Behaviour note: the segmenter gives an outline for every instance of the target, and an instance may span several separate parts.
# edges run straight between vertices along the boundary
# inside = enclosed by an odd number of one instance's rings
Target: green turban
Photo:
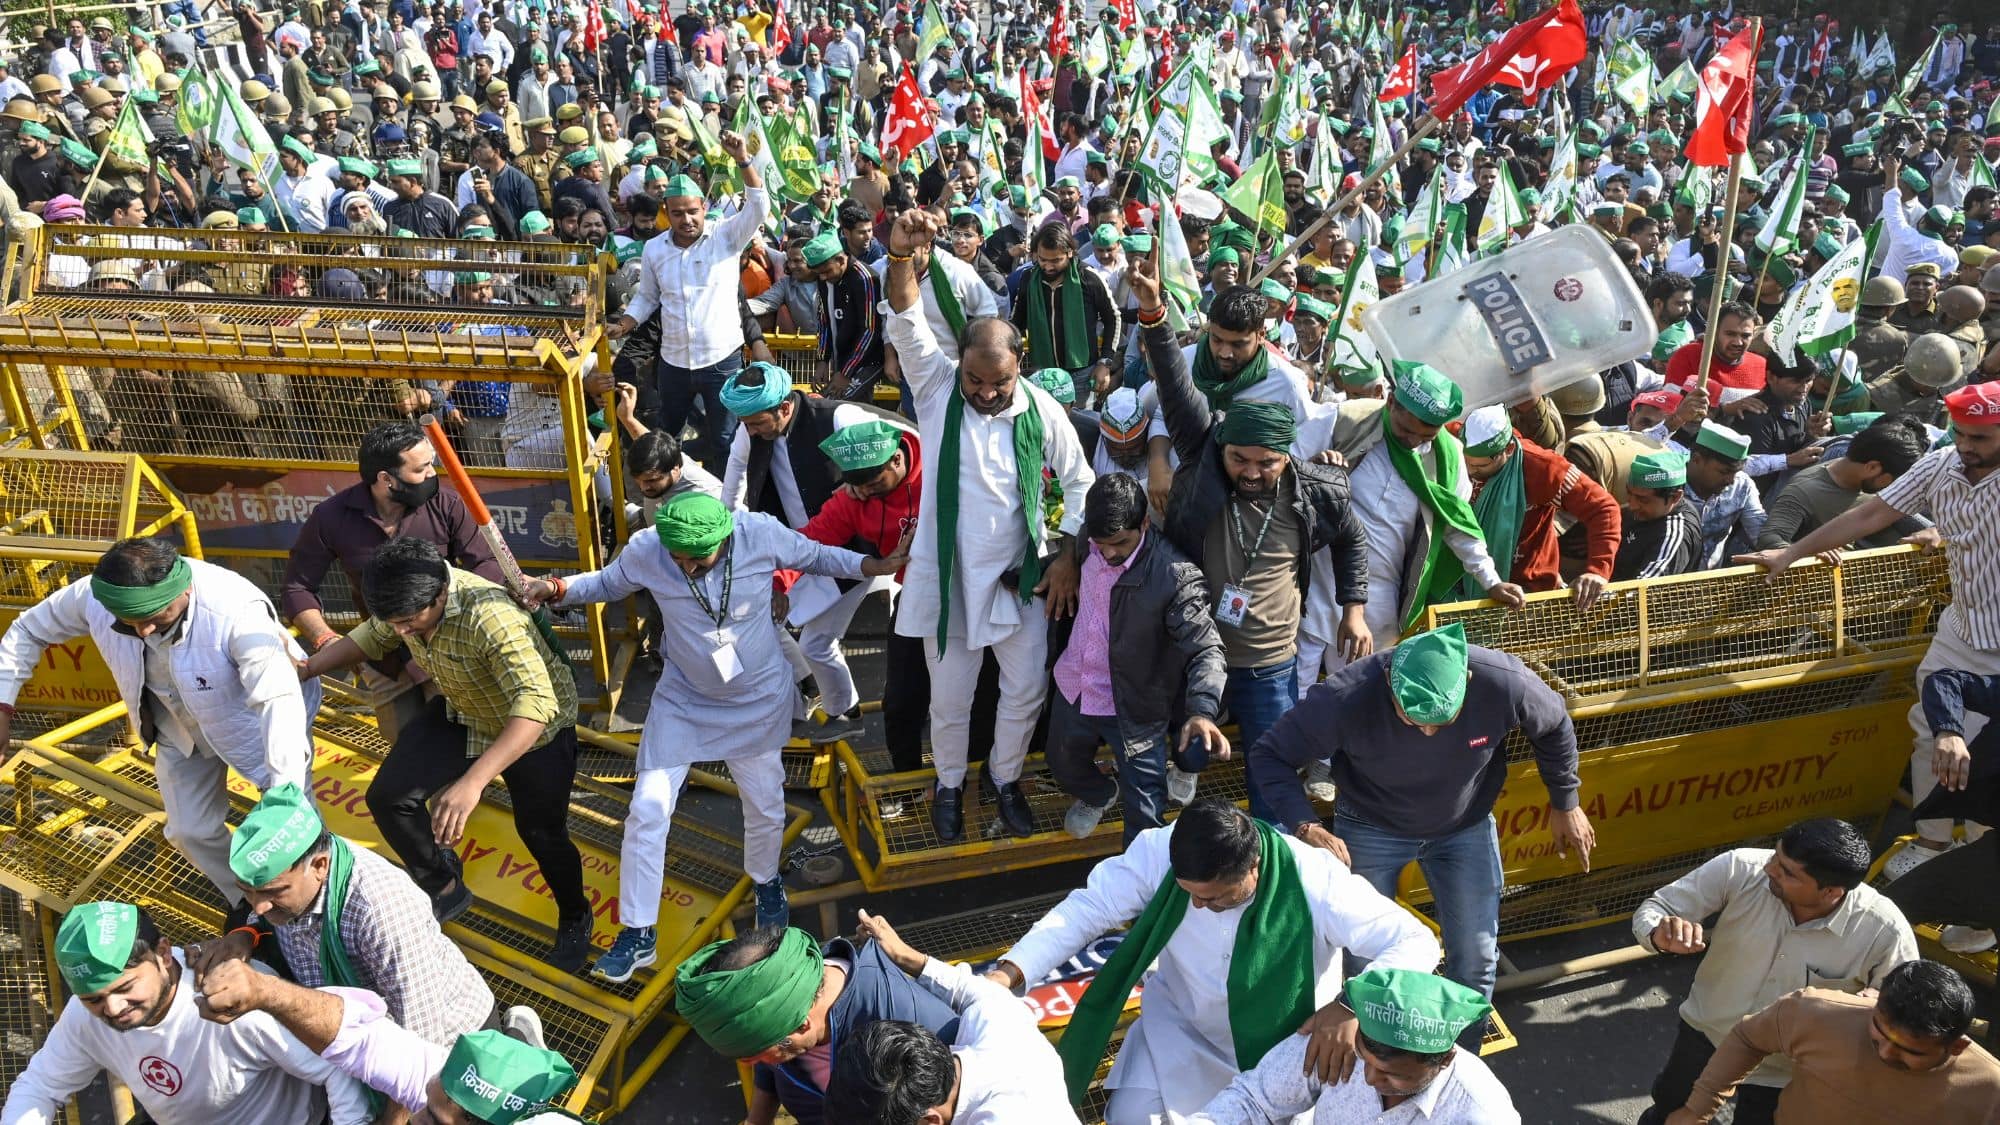
[[[788,372],[778,365],[759,361],[730,376],[719,393],[722,403],[731,414],[740,419],[778,408],[793,391],[793,385]],[[746,378],[753,375],[761,377],[761,383],[752,383]]]
[[[1041,389],[1065,406],[1073,404],[1076,399],[1074,381],[1069,372],[1063,369],[1051,367],[1037,370],[1030,376],[1028,381]]]
[[[665,198],[690,197],[699,199],[704,197],[704,192],[694,179],[682,173],[669,180],[663,193]]]
[[[657,511],[655,523],[660,541],[671,553],[692,558],[705,558],[714,553],[734,530],[733,515],[719,501],[705,494],[692,492],[681,494]]]
[[[91,591],[96,600],[117,618],[130,621],[150,618],[162,611],[191,586],[193,575],[191,566],[185,557],[179,557],[164,579],[154,585],[138,587],[114,585],[95,575],[91,580]]]
[[[65,916],[56,936],[55,955],[60,971],[74,993],[82,996],[105,992],[125,971],[139,933],[140,912],[136,906],[119,902],[92,902],[78,905]]]
[[[885,465],[901,447],[903,431],[888,422],[879,419],[849,425],[835,431],[820,443],[820,449],[845,473],[878,469]]]
[[[1403,640],[1390,653],[1390,682],[1393,695],[1405,715],[1416,724],[1445,725],[1455,720],[1463,706],[1468,680],[1468,647],[1462,623],[1455,623]]]
[[[1344,988],[1344,1000],[1357,1019],[1359,1031],[1372,1041],[1419,1054],[1440,1054],[1452,1051],[1458,1034],[1486,1016],[1493,1006],[1478,992],[1436,974],[1409,969],[1373,968],[1348,980]]]
[[[1686,456],[1669,450],[1660,450],[1641,455],[1633,460],[1628,479],[1628,486],[1662,490],[1683,487],[1686,482]]]
[[[816,941],[802,930],[788,927],[776,949],[764,959],[737,970],[710,970],[708,966],[726,942],[713,942],[682,963],[675,976],[676,1010],[711,1048],[726,1058],[745,1059],[773,1046],[803,1024],[823,981],[823,955]]]
[[[460,1036],[454,1043],[438,1079],[446,1097],[475,1117],[497,1125],[509,1125],[547,1109],[556,1098],[576,1083],[577,1074],[568,1062],[556,1052],[513,1039],[500,1030],[481,1030]]]
[[[1463,407],[1463,391],[1448,377],[1428,364],[1397,359],[1394,363],[1395,400],[1427,426],[1441,426],[1457,418]]]
[[[1224,444],[1260,447],[1288,453],[1296,438],[1297,427],[1295,415],[1289,406],[1281,403],[1239,400],[1232,403],[1217,428],[1217,439]]]
[[[261,887],[273,882],[308,853],[325,830],[310,795],[293,782],[269,788],[234,833],[229,848],[229,864],[234,876],[248,887]]]
[[[837,230],[830,228],[820,232],[802,247],[801,252],[807,266],[815,269],[845,252]]]

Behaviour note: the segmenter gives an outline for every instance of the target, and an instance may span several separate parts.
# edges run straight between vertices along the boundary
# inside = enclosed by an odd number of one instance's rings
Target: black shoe
[[[1016,837],[1024,837],[1035,833],[1034,815],[1028,800],[1022,792],[1018,781],[999,786],[997,802],[999,820],[1009,834]]]
[[[432,897],[434,917],[441,927],[466,913],[474,903],[474,896],[465,882],[461,872],[454,880],[451,889]]]
[[[593,917],[587,913],[572,918],[559,921],[552,950],[547,961],[553,967],[565,973],[575,973],[583,967],[592,949]]]
[[[963,837],[963,787],[947,787],[939,785],[932,800],[931,817],[934,831],[940,841],[947,844],[957,843]]]

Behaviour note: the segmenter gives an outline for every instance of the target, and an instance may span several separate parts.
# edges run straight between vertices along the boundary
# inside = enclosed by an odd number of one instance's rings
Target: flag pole
[[[1244,284],[1254,287],[1271,275],[1277,264],[1315,237],[1322,227],[1333,221],[1346,206],[1360,198],[1367,188],[1380,181],[1423,140],[1443,124],[1439,119],[1427,113],[1420,118],[1403,144],[1378,166],[1370,171],[1349,190],[1325,208],[1320,217],[1277,253],[1273,254],[1264,268]],[[1356,253],[1365,253],[1368,248],[1358,248]]]
[[[1729,267],[1732,255],[1734,229],[1738,216],[1738,200],[1745,152],[1740,151],[1732,155],[1725,190],[1725,208],[1723,225],[1717,246],[1717,260],[1702,348],[1693,386],[1697,391],[1706,392],[1717,338],[1717,324],[1728,288]],[[1750,29],[1754,36],[1753,44],[1761,47],[1761,17],[1752,17]],[[1757,294],[1753,291],[1750,298],[1754,302]]]

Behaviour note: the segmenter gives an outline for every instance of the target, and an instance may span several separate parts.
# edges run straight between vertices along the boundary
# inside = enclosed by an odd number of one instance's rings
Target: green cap
[[[1632,461],[1627,485],[1655,489],[1668,489],[1682,487],[1686,482],[1686,456],[1669,450],[1659,450],[1640,455]]]
[[[1747,459],[1750,451],[1750,440],[1747,436],[1711,420],[1701,423],[1696,438],[1696,446],[1710,451],[1728,460],[1739,461]]]
[[[1109,223],[1104,223],[1095,228],[1092,233],[1092,243],[1101,248],[1108,248],[1118,244],[1121,236],[1117,227]]]
[[[1372,968],[1348,980],[1342,993],[1347,1006],[1355,1015],[1359,1032],[1371,1041],[1414,1053],[1435,1055],[1452,1051],[1459,1034],[1486,1016],[1493,1006],[1477,991],[1436,974],[1408,969]]]
[[[280,143],[280,147],[294,155],[302,161],[310,165],[317,159],[317,155],[307,146],[296,137],[286,136]]]
[[[59,143],[59,151],[63,157],[83,168],[92,168],[97,164],[98,156],[89,147],[69,138],[63,138]]]
[[[1774,127],[1783,127],[1791,125],[1804,124],[1805,120],[1804,115],[1797,113],[1787,113],[1776,116],[1773,120]]]
[[[545,233],[552,229],[552,222],[545,214],[538,210],[534,210],[523,215],[518,222],[518,229],[522,234],[529,235]]]
[[[574,151],[563,158],[565,162],[571,169],[579,169],[599,159],[599,155],[595,147],[587,147]]]
[[[493,226],[483,223],[472,223],[462,228],[460,236],[467,239],[482,240],[496,240],[496,231]]]
[[[1454,721],[1463,707],[1468,681],[1468,647],[1462,623],[1457,622],[1405,639],[1391,651],[1389,676],[1392,693],[1405,715],[1416,724],[1444,725]]]
[[[55,954],[60,971],[73,992],[79,995],[93,995],[105,991],[126,971],[139,930],[140,912],[136,906],[119,902],[93,902],[78,905],[66,915],[56,935]]]
[[[236,214],[238,223],[245,226],[253,224],[268,224],[268,218],[260,208],[254,207],[239,208]]]
[[[836,229],[829,228],[823,230],[803,246],[801,252],[808,267],[816,268],[846,252]]]
[[[493,281],[493,276],[490,272],[478,271],[463,271],[454,273],[454,285],[463,286],[484,284]]]
[[[1834,433],[1844,435],[1857,433],[1867,428],[1886,415],[1882,412],[1857,412],[1835,415],[1832,419]]]
[[[690,197],[699,199],[704,197],[704,192],[694,179],[684,174],[679,174],[669,180],[663,192],[665,198]]]
[[[386,163],[386,171],[391,175],[415,177],[422,177],[424,170],[422,159],[415,157],[396,157],[389,159]]]
[[[1065,188],[1080,189],[1080,185],[1076,177],[1072,176],[1064,176],[1055,180],[1051,186],[1053,188]]]
[[[1209,253],[1207,260],[1207,268],[1212,271],[1219,264],[1241,265],[1241,254],[1231,246],[1214,246]]]
[[[1930,188],[1930,181],[1923,173],[1914,168],[1905,167],[1899,178],[1899,184],[1907,188],[1914,193],[1922,193]]]
[[[1064,405],[1071,405],[1077,400],[1073,378],[1066,370],[1051,367],[1039,369],[1030,375],[1028,381],[1039,388]]]
[[[1664,362],[1677,350],[1694,338],[1694,332],[1691,324],[1686,320],[1682,320],[1659,331],[1651,356],[1656,360]]]
[[[274,881],[308,853],[325,830],[310,795],[294,783],[285,783],[267,790],[247,815],[231,839],[228,859],[233,875],[247,887],[262,887]]]
[[[1397,359],[1394,363],[1395,400],[1426,425],[1441,426],[1457,418],[1463,407],[1463,391],[1448,377],[1428,364]]]
[[[1954,213],[1952,209],[1940,204],[1935,204],[1925,210],[1924,218],[1934,225],[1940,227],[1950,225],[1954,220]]]
[[[1831,259],[1839,254],[1842,248],[1842,244],[1839,239],[1830,232],[1822,231],[1816,238],[1811,247],[1812,251],[1825,259]]]
[[[883,420],[875,419],[849,425],[835,431],[820,443],[820,448],[844,473],[881,468],[901,447],[903,431]]]
[[[1119,243],[1122,249],[1129,253],[1143,255],[1151,253],[1153,248],[1153,235],[1144,231],[1123,237]]]
[[[1268,278],[1259,283],[1258,292],[1267,299],[1289,304],[1294,295],[1293,291],[1274,279]]]
[[[1295,315],[1308,315],[1329,323],[1334,319],[1336,312],[1333,306],[1309,294],[1301,293],[1295,297]]]
[[[676,497],[656,512],[655,525],[659,539],[669,552],[687,557],[704,558],[714,553],[734,530],[733,516],[718,500],[704,493],[688,492]],[[764,1048],[758,1047],[733,1057],[746,1057]]]
[[[1441,150],[1441,144],[1437,138],[1427,137],[1419,141],[1417,146],[1418,150],[1433,154],[1439,154]]]
[[[517,1040],[498,1030],[483,1030],[461,1035],[455,1042],[437,1079],[447,1097],[474,1117],[498,1125],[509,1125],[547,1109],[553,1101],[576,1082],[577,1074],[568,1062],[558,1053]]]
[[[1579,142],[1576,147],[1579,158],[1594,158],[1600,156],[1603,148],[1598,144],[1587,142]]]
[[[1842,146],[1841,151],[1842,155],[1850,158],[1868,155],[1873,151],[1872,143],[1864,140],[1850,143]]]
[[[19,130],[19,135],[46,143],[53,141],[54,135],[44,126],[38,122],[29,121],[23,124]]]
[[[372,162],[363,158],[350,156],[339,158],[338,162],[341,173],[352,174],[372,178],[378,174],[378,167]]]
[[[640,158],[657,155],[657,144],[652,134],[648,133],[643,135],[631,145],[627,153],[627,163]]]

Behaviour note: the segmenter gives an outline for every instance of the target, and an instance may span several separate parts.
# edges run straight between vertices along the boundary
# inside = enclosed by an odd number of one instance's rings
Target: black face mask
[[[414,484],[400,480],[394,481],[388,491],[389,498],[409,509],[414,510],[425,505],[438,493],[440,478],[433,476]]]

